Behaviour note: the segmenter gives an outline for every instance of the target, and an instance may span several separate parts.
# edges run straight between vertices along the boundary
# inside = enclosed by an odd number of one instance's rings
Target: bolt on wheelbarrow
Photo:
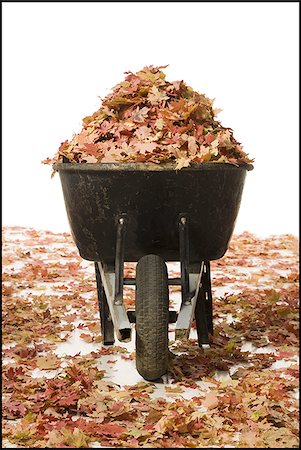
[[[150,163],[129,163],[75,164],[65,162],[54,165],[60,176],[67,213],[73,238],[82,258],[90,261],[94,261],[103,340],[104,345],[113,345],[116,336],[118,340],[128,342],[131,338],[131,323],[136,323],[136,368],[145,380],[156,380],[167,372],[169,355],[168,340],[168,324],[175,322],[175,339],[188,339],[193,319],[195,319],[199,345],[208,344],[213,333],[213,318],[210,267],[210,261],[221,258],[225,254],[233,232],[238,212],[247,171],[253,169],[252,164],[206,163],[194,164],[177,172],[173,163],[156,164]],[[169,285],[181,285],[181,304],[178,312],[169,311]],[[135,310],[127,312],[123,301],[123,288],[127,285],[136,285]],[[181,278],[168,278],[166,262],[180,262]],[[137,262],[135,278],[124,278],[124,262]]]

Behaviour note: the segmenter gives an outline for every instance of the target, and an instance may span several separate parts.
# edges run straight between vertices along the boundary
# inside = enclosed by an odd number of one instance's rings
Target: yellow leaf
[[[51,370],[59,368],[61,364],[61,360],[54,354],[51,354],[47,356],[39,357],[37,360],[37,367],[41,370]]]
[[[97,320],[97,322],[93,322],[88,324],[87,326],[90,331],[92,332],[99,333],[100,331],[100,324]]]
[[[84,448],[88,448],[88,445],[90,441],[89,437],[83,432],[78,428],[74,428],[74,430],[71,430],[64,428],[61,431],[64,437],[64,442],[68,445],[74,446],[76,448],[80,448],[80,447]]]
[[[166,392],[175,393],[182,393],[183,391],[184,390],[180,387],[179,386],[175,387],[169,386],[165,386],[165,390]]]
[[[179,170],[184,167],[188,167],[190,164],[190,159],[186,157],[181,157],[176,159],[177,163],[175,170]]]
[[[237,345],[233,342],[231,342],[225,345],[225,349],[228,353],[232,353],[236,346]]]
[[[234,379],[229,378],[229,379],[222,380],[220,384],[220,388],[223,389],[227,387],[233,387],[235,388],[239,383],[239,381]]]
[[[157,119],[155,123],[155,127],[159,130],[162,130],[164,126],[164,120],[162,118],[158,118],[160,119]]]

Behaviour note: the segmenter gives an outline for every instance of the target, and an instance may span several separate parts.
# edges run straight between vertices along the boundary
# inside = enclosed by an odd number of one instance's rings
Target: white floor
[[[105,371],[104,381],[110,381],[120,386],[120,387],[133,385],[137,383],[145,383],[144,379],[139,375],[136,369],[134,360],[124,358],[122,354],[118,353],[112,355],[102,356],[98,367]],[[173,386],[170,379],[166,376],[161,383],[153,383],[153,390],[152,394],[153,398],[163,397],[172,401],[175,397],[179,397],[189,399],[195,396],[205,396],[212,386],[211,384],[199,380],[197,389],[181,387],[182,392],[178,393],[166,392],[166,386]],[[71,356],[80,352],[82,356],[98,350],[101,344],[89,343],[85,342],[80,336],[82,331],[76,327],[66,342],[58,343],[54,352],[59,356]],[[254,347],[251,342],[245,342],[242,350],[257,353],[272,353],[276,350],[270,345],[259,348]],[[213,289],[213,296],[217,298],[227,292],[231,292],[235,293],[235,284],[227,284]],[[123,347],[131,353],[135,351],[135,330],[133,325],[131,342],[127,343],[119,342],[116,339],[115,345]],[[53,378],[60,372],[57,370],[48,371],[36,369],[32,373],[32,377],[40,377]],[[258,268],[244,268],[235,266],[233,269],[237,274],[239,272],[245,276],[246,283]],[[291,360],[281,360],[274,363],[273,368],[288,367],[292,364],[296,364],[299,360],[295,358]],[[216,372],[215,377],[218,380],[228,379],[240,366],[231,367],[231,372]],[[179,308],[180,298],[180,292],[173,292],[170,296],[174,309]],[[86,273],[94,276],[94,264],[86,261],[82,261],[82,266],[86,271]],[[179,263],[170,263],[168,266],[169,273],[173,276],[179,271]],[[169,334],[171,346],[175,339],[174,332],[174,325],[171,323]],[[6,270],[15,270],[21,267],[23,263],[11,263]],[[18,234],[14,231],[14,239],[19,239],[19,246],[22,247],[22,241],[24,237],[22,233]],[[51,289],[55,289],[55,283],[48,283],[45,292],[50,293]],[[17,448],[6,441],[3,445],[4,448]],[[226,317],[227,322],[230,323],[235,320],[229,313]],[[25,295],[28,293],[34,294],[35,290],[31,289],[28,291],[24,290],[21,294]],[[191,330],[190,338],[196,339],[196,330]],[[279,273],[283,276],[289,271],[282,268]],[[49,248],[54,250],[59,244],[50,244]],[[81,319],[73,322],[75,326],[84,321]],[[222,269],[213,274],[218,277],[222,273]],[[103,448],[95,442],[91,447],[99,448]],[[299,398],[299,393],[296,389],[294,393],[295,398]],[[70,314],[77,311],[70,308]],[[3,364],[7,364],[8,360],[3,360]],[[94,316],[97,321],[99,316]],[[49,258],[49,251],[46,256]],[[82,295],[92,295],[90,293]],[[284,254],[287,250],[283,250]],[[234,447],[230,445],[226,447]]]

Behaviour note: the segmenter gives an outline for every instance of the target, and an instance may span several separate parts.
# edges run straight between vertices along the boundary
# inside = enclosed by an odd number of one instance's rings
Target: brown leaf
[[[210,391],[202,402],[202,406],[203,406],[210,410],[211,409],[213,409],[217,407],[219,403],[219,400],[217,396],[217,392],[215,391]]]

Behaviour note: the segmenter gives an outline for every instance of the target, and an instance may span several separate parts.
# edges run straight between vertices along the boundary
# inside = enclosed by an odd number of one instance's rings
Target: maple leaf
[[[175,169],[178,170],[182,169],[184,167],[188,167],[190,164],[190,158],[186,157],[180,157],[176,159],[176,164],[177,162]]]
[[[223,111],[223,110],[219,108],[215,108],[214,110],[213,108],[213,112],[214,116],[218,115],[219,113]]]
[[[258,447],[258,443],[260,447],[260,442],[261,440],[259,435],[258,437],[258,431],[254,431],[250,430],[251,431],[246,431],[240,435],[240,442],[241,444],[245,444],[250,448]]]
[[[132,91],[133,92],[137,91],[141,81],[140,80],[136,75],[131,72],[126,72],[124,73],[129,75],[124,79],[129,82],[131,87]]]
[[[162,416],[159,421],[156,423],[154,427],[157,432],[162,433],[164,434],[167,430],[172,424],[172,419],[171,421],[170,417]]]
[[[210,147],[210,153],[215,156],[219,155],[218,154],[218,148],[217,148],[219,143],[218,139],[215,139],[215,140],[211,142]]]
[[[62,448],[64,444],[73,448],[88,448],[91,440],[83,431],[78,428],[74,428],[73,430],[63,427],[59,432],[56,430],[52,430],[48,435],[48,443],[56,447],[60,447]]]
[[[93,116],[87,116],[82,119],[84,125],[88,125],[90,123],[94,120]]]
[[[138,139],[139,140],[143,140],[148,138],[152,132],[151,128],[146,126],[141,126],[141,127],[136,129],[134,133],[134,134]]]
[[[213,409],[217,407],[219,403],[219,400],[217,396],[217,392],[215,391],[210,391],[206,396],[204,400],[202,401],[202,405],[208,409]]]
[[[208,144],[208,145],[212,143],[215,139],[215,136],[209,133],[207,134],[206,134],[204,139],[205,139],[206,144]]]
[[[164,127],[165,123],[163,119],[162,118],[158,118],[155,122],[155,128],[159,129],[157,130],[162,130]]]
[[[133,115],[132,113],[131,119],[135,122],[140,123],[144,123],[148,113],[150,109],[146,107],[144,107],[140,109],[138,105],[135,111],[134,109]]]
[[[88,156],[83,156],[81,159],[83,163],[85,161],[87,163],[97,163],[98,161],[98,160],[95,156],[91,155],[86,155]]]
[[[139,153],[144,154],[148,152],[151,152],[156,149],[157,145],[156,143],[152,142],[140,142],[136,144],[135,143],[135,147]]]
[[[165,100],[169,100],[169,99],[168,95],[164,94],[164,92],[160,91],[154,84],[150,90],[147,97],[148,101],[153,105],[159,104],[160,103]]]
[[[172,84],[174,87],[177,92],[179,90],[181,85],[183,82],[183,80],[179,81],[176,81],[172,82]]]
[[[173,112],[180,112],[184,109],[185,109],[187,104],[187,100],[183,98],[180,98],[180,99],[172,101],[169,105],[169,109]]]
[[[169,393],[180,393],[184,392],[182,388],[179,386],[175,387],[169,386],[165,386],[165,391]]]
[[[83,152],[87,154],[88,155],[97,156],[99,153],[99,148],[97,144],[95,144],[85,143],[83,146]]]
[[[165,75],[160,69],[168,67],[167,65],[165,66],[161,66],[157,67],[151,66],[145,66],[141,71],[137,72],[137,76],[142,80],[144,80],[154,82],[158,82],[159,80],[163,80],[165,79]]]
[[[148,432],[147,429],[145,429],[134,427],[136,428],[131,428],[131,430],[130,430],[126,433],[128,436],[132,436],[137,439],[142,438],[140,437],[150,436],[149,430]],[[139,441],[136,442],[139,443]]]

